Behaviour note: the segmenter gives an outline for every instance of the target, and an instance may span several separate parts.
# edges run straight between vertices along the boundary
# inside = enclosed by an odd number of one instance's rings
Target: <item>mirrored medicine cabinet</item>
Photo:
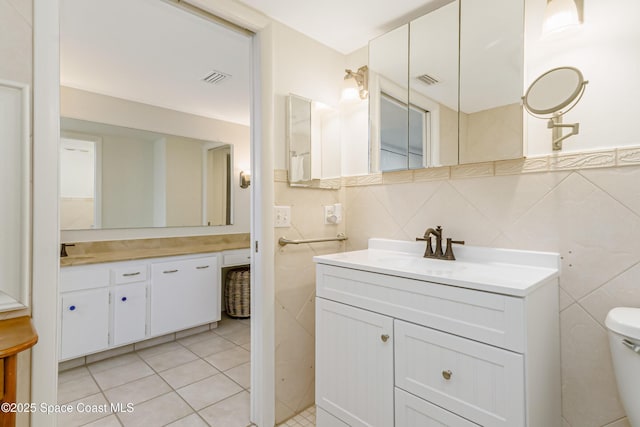
[[[70,118],[61,118],[60,170],[60,221],[62,230],[108,229],[229,225],[233,223],[233,145],[153,132]]]
[[[340,117],[338,111],[320,102],[314,101],[291,93],[286,100],[286,128],[288,180],[291,186],[308,187],[313,186],[314,182],[321,179],[339,178],[341,174],[340,123]]]
[[[455,0],[371,41],[369,45],[370,137],[370,172],[414,169],[518,158],[523,156],[523,115],[521,101],[524,73],[524,0]]]

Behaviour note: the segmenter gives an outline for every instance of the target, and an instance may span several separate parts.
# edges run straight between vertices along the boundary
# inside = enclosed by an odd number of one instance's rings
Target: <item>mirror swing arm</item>
[[[552,130],[552,151],[562,150],[562,142],[569,137],[579,134],[579,123],[563,124],[563,115],[575,107],[582,97],[588,81],[584,79],[580,70],[574,67],[557,67],[542,74],[531,83],[522,99],[524,108],[535,118],[548,119],[547,128]],[[571,129],[569,133],[563,134],[563,128]]]

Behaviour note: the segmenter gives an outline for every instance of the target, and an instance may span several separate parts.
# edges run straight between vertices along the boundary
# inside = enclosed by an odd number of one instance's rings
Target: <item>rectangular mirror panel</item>
[[[61,230],[65,230],[228,225],[232,224],[232,145],[73,119],[63,118],[61,122],[60,181]]]

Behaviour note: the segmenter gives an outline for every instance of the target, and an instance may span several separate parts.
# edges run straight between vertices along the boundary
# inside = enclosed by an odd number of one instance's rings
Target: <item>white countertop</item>
[[[540,285],[551,279],[558,277],[560,270],[560,256],[556,253],[538,252],[454,245],[454,252],[457,260],[453,261],[423,258],[426,242],[416,242],[379,239],[369,239],[369,249],[313,257],[316,263],[349,268],[472,289],[521,297],[528,295]]]

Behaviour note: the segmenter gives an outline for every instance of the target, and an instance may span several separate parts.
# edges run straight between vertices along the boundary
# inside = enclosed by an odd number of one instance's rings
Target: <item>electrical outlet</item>
[[[274,206],[274,227],[278,228],[287,227],[291,226],[291,206]]]
[[[324,206],[324,224],[328,225],[329,224],[336,224],[337,220],[336,216],[335,215],[335,205],[328,205]]]

